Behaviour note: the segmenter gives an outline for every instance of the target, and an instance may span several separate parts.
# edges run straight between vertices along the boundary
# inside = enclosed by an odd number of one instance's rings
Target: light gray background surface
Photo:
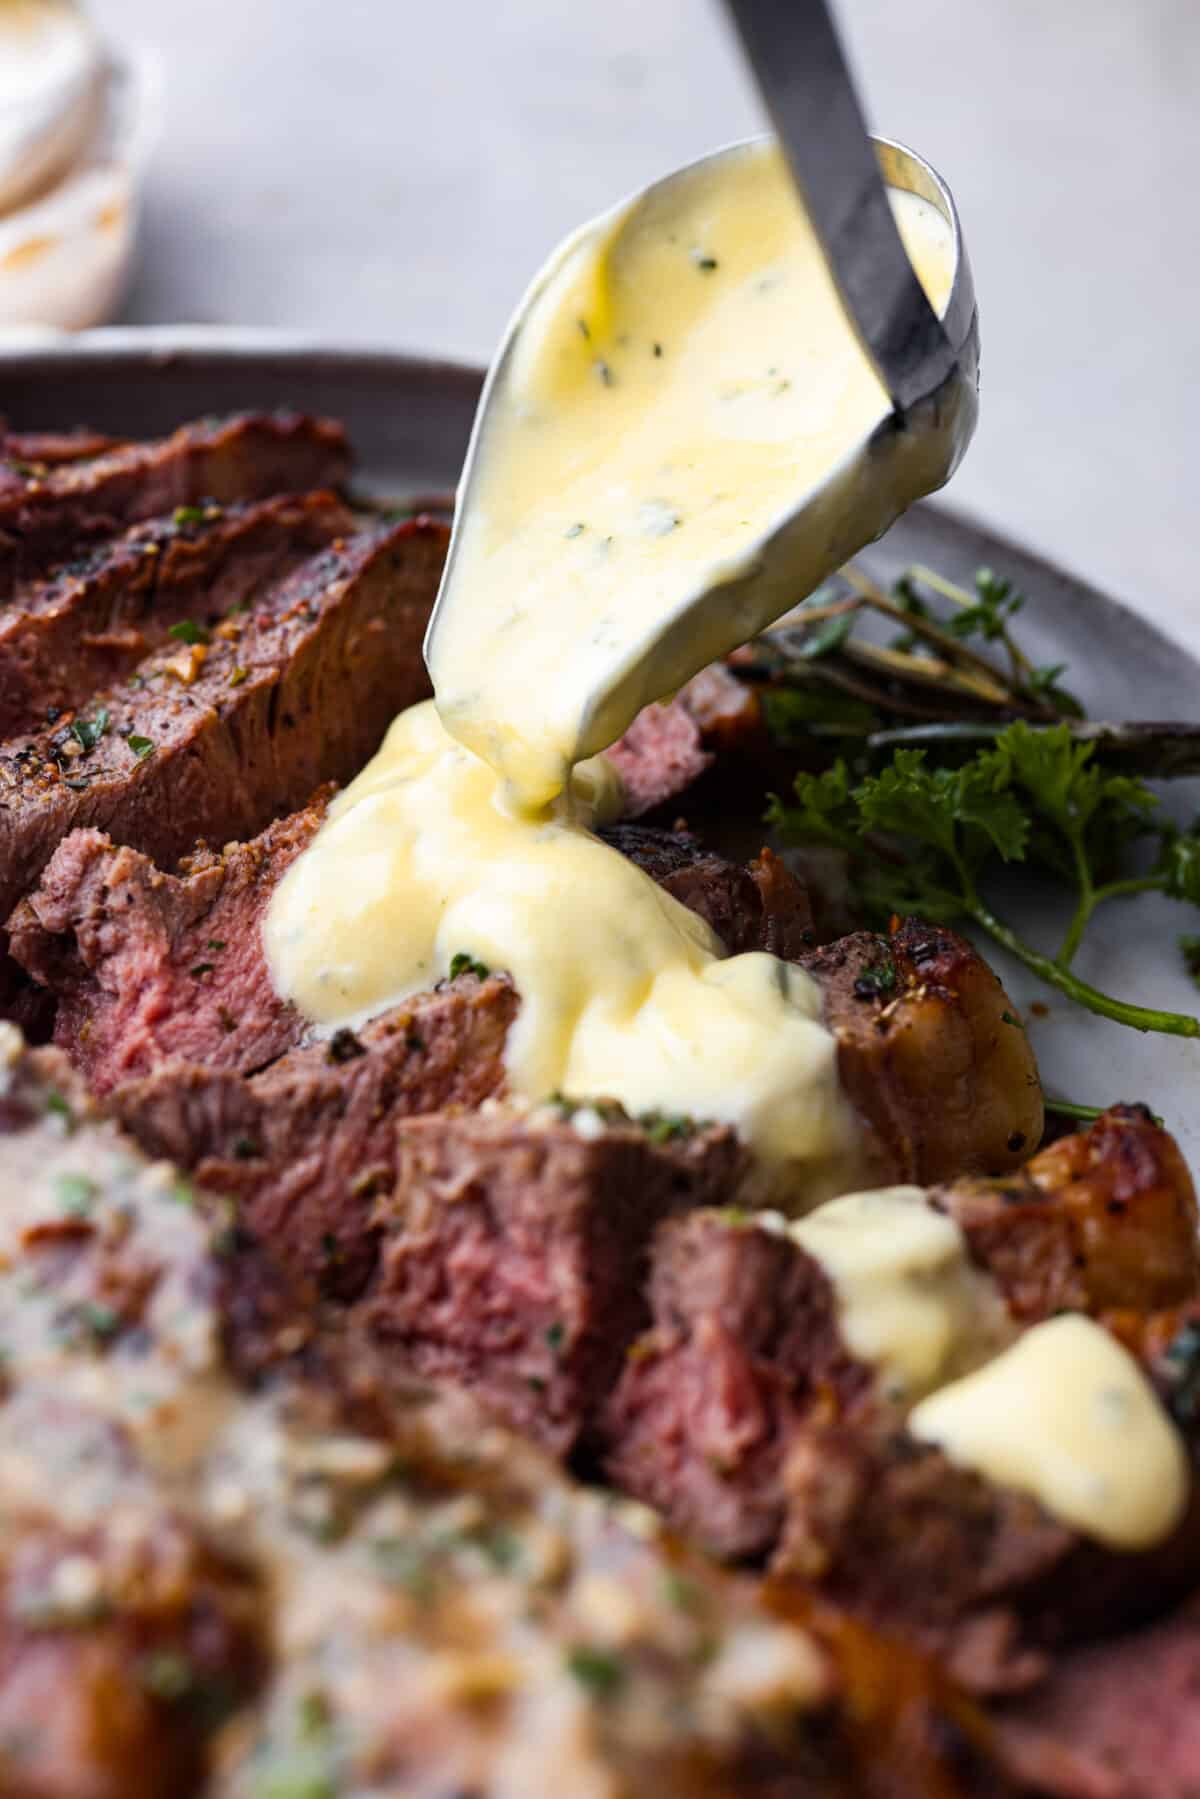
[[[759,113],[713,0],[296,0],[92,0],[110,34],[159,44],[169,59],[166,129],[150,181],[142,259],[124,316],[130,322],[202,321],[300,326],[356,340],[485,359],[527,277],[562,232],[649,176],[759,124]],[[1188,0],[841,0],[841,13],[877,129],[910,142],[939,166],[957,193],[977,278],[983,335],[983,405],[980,432],[950,496],[1139,606],[1200,648],[1200,594],[1192,536],[1200,442],[1200,206],[1200,4]]]

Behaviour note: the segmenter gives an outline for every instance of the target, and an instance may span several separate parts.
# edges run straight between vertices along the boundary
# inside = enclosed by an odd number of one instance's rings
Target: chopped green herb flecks
[[[73,1216],[86,1217],[93,1209],[98,1193],[97,1182],[82,1174],[65,1174],[57,1178],[56,1191],[62,1209]]]
[[[76,1121],[72,1107],[63,1095],[56,1090],[50,1090],[46,1096],[45,1105],[47,1113],[60,1120],[67,1135],[74,1131]]]
[[[84,753],[92,751],[107,732],[110,722],[108,709],[100,708],[91,720],[76,719],[70,727],[70,732]]]
[[[896,989],[898,982],[897,969],[890,957],[886,957],[878,963],[865,969],[855,980],[854,989],[857,998],[866,999],[890,996]]]
[[[577,1682],[597,1698],[606,1699],[614,1697],[624,1683],[626,1670],[621,1658],[612,1652],[601,1648],[578,1645],[567,1651],[566,1666]]]
[[[177,1651],[163,1649],[153,1652],[145,1657],[138,1666],[137,1673],[139,1684],[154,1697],[168,1703],[178,1701],[191,1693],[195,1684],[195,1670],[186,1656]]]
[[[454,980],[465,974],[472,974],[481,981],[486,980],[491,972],[488,966],[470,956],[467,952],[458,952],[451,959],[449,970],[449,979]]]
[[[168,635],[176,640],[189,645],[204,644],[208,642],[209,635],[206,629],[191,620],[180,620],[169,627]]]
[[[131,733],[125,740],[129,748],[140,762],[154,753],[155,745],[152,740],[144,736]]]
[[[703,273],[711,273],[717,270],[719,266],[718,259],[709,253],[694,248],[691,253],[691,258],[696,268]]]
[[[638,1122],[651,1143],[661,1145],[687,1137],[696,1130],[695,1121],[687,1115],[658,1112],[648,1112],[639,1117]]]

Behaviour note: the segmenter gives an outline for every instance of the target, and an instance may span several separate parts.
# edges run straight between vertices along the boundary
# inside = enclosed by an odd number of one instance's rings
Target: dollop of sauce
[[[836,1293],[842,1337],[854,1356],[880,1371],[888,1398],[905,1406],[982,1362],[1012,1336],[1012,1325],[994,1283],[973,1265],[963,1232],[954,1220],[932,1208],[923,1189],[907,1186],[846,1195],[828,1202],[789,1227],[792,1238],[821,1265]]]
[[[951,1460],[998,1484],[1030,1494],[1054,1517],[1117,1549],[1133,1551],[1149,1548],[1167,1536],[1183,1515],[1189,1490],[1188,1464],[1182,1441],[1136,1361],[1100,1325],[1082,1316],[1064,1315],[1034,1327],[986,1366],[924,1399],[910,1415],[909,1430],[919,1439],[939,1446]]]
[[[950,472],[973,423],[951,407],[937,420],[872,438],[891,405],[848,324],[778,148],[757,142],[705,160],[583,230],[565,245],[531,289],[530,312],[497,365],[427,653],[440,710],[449,730],[499,770],[527,809],[543,805],[564,786],[569,766],[616,741],[640,709],[764,627]],[[935,309],[944,310],[954,281],[954,248],[950,225],[932,205],[910,193],[891,192],[892,206],[910,257]],[[775,594],[739,590],[735,582],[755,567],[758,547],[808,500],[788,545],[786,581]],[[717,583],[727,587],[715,603],[696,604]]]
[[[360,1019],[440,978],[459,952],[512,975],[523,1001],[505,1055],[514,1090],[537,1101],[555,1092],[620,1100],[633,1113],[653,1109],[730,1122],[771,1159],[795,1164],[812,1199],[843,1189],[858,1167],[858,1127],[838,1083],[836,1044],[821,1022],[820,991],[803,971],[759,952],[728,958],[705,923],[587,829],[595,770],[578,770],[574,792],[557,808],[532,820],[505,807],[497,772],[447,734],[431,702],[397,718],[378,756],[335,803],[316,844],[287,873],[267,918],[266,940],[273,967],[288,971],[288,991],[309,1017],[328,1025]]]

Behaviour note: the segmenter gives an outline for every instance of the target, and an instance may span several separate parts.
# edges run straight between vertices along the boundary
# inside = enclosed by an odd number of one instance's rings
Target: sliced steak
[[[0,461],[0,599],[10,599],[18,584],[78,547],[139,520],[160,517],[206,500],[223,503],[339,485],[349,469],[349,450],[343,429],[332,422],[287,412],[241,416],[184,425],[163,441],[121,444],[83,459],[58,458],[43,469],[36,463]]]
[[[627,1346],[647,1319],[643,1288],[653,1227],[669,1214],[735,1195],[745,1158],[731,1131],[714,1127],[676,1138],[629,1122],[605,1122],[588,1108],[566,1121],[549,1110],[524,1117],[487,1114],[400,1119],[395,1186],[377,1201],[375,1218],[382,1233],[379,1272],[365,1303],[366,1328],[419,1372],[452,1379],[476,1391],[497,1415],[561,1455],[571,1447],[614,1380]]]
[[[1054,1522],[1030,1499],[994,1488],[905,1436],[903,1406],[845,1347],[830,1286],[818,1264],[777,1222],[725,1211],[668,1220],[656,1232],[650,1288],[653,1325],[633,1345],[599,1422],[606,1470],[617,1485],[654,1506],[676,1527],[724,1556],[771,1555],[773,1567],[814,1583],[832,1602],[908,1636],[979,1691],[1003,1690],[1040,1674],[1048,1648],[1152,1614],[1200,1573],[1196,1507],[1167,1542],[1146,1555],[1112,1553]],[[1145,1142],[1154,1125],[1134,1108],[1105,1119],[1079,1145],[1054,1147],[1032,1162],[1026,1188],[1042,1188],[1030,1239],[1043,1260],[1035,1280],[1030,1257],[1014,1258],[1014,1233],[999,1225],[1015,1181],[996,1182],[988,1215],[981,1181],[935,1191],[929,1202],[959,1218],[975,1261],[995,1277],[1016,1325],[1054,1316],[1065,1306],[1101,1312],[1111,1285],[1103,1270],[1123,1266],[1136,1244],[1149,1268],[1162,1267],[1180,1229],[1178,1214],[1195,1216],[1190,1181],[1165,1148]],[[1135,1344],[1193,1443],[1200,1438],[1195,1324],[1176,1314],[1145,1316],[1144,1341]],[[1125,1182],[1128,1210],[1092,1214],[1087,1256],[1079,1253],[1075,1230],[1079,1168],[1095,1193]],[[1140,1160],[1147,1208],[1139,1218],[1127,1171]],[[1176,1180],[1176,1205],[1161,1204],[1164,1166]],[[1178,1287],[1195,1297],[1186,1256]]]
[[[624,794],[624,812],[634,819],[679,796],[711,765],[712,757],[704,750],[699,726],[683,706],[674,702],[645,706],[626,733],[605,752],[607,760],[613,764],[621,778]]]
[[[1200,1595],[1168,1617],[1147,1629],[1075,1651],[1059,1659],[1046,1682],[1019,1703],[995,1708],[994,1721],[1003,1754],[1023,1790],[1060,1799],[1193,1799],[1200,1788]]]
[[[57,566],[49,576],[19,586],[0,620],[0,738],[35,729],[134,668],[149,651],[165,642],[171,629],[216,627],[227,614],[250,610],[266,586],[292,571],[309,555],[354,529],[352,515],[329,493],[280,497],[263,502],[183,508],[174,516],[141,524]]]
[[[47,468],[94,458],[118,448],[127,441],[84,428],[65,432],[12,432],[0,426],[0,459],[17,466],[15,473],[25,477],[43,474]]]
[[[58,842],[76,827],[92,826],[168,866],[200,838],[218,842],[251,835],[278,815],[304,803],[322,781],[347,779],[375,749],[393,713],[429,691],[420,645],[445,554],[445,529],[421,520],[395,526],[371,526],[309,558],[295,574],[272,588],[228,633],[148,659],[128,680],[100,696],[70,725],[6,744],[0,754],[0,904],[5,915],[39,877]]]
[[[391,1191],[396,1178],[398,1117],[455,1108],[473,1109],[503,1089],[505,1038],[518,1006],[510,981],[466,975],[379,1017],[357,1033],[342,1031],[327,1042],[293,1050],[251,1081],[210,1067],[173,1064],[118,1089],[111,1098],[115,1112],[148,1154],[169,1158],[211,1190],[236,1200],[242,1229],[270,1247],[272,1259],[314,1289],[343,1301],[358,1297],[375,1265],[378,1230],[372,1215],[375,1195]]]
[[[820,1265],[787,1237],[726,1213],[705,1210],[664,1223],[656,1234],[649,1293],[653,1327],[638,1338],[603,1409],[600,1434],[607,1447],[605,1471],[617,1486],[654,1506],[682,1533],[724,1557],[762,1555],[777,1544],[786,1520],[785,1461],[796,1434],[817,1418],[837,1418],[873,1406],[875,1375],[848,1352],[840,1333],[835,1295]]]
[[[275,1340],[274,1387],[248,1393],[224,1353],[238,1322],[228,1271],[244,1256],[242,1242],[165,1168],[153,1169],[89,1108],[54,1052],[25,1057],[12,1031],[2,1033],[0,1275],[6,1354],[0,1398],[0,1789],[25,1799],[257,1799],[290,1793],[616,1792],[675,1799],[752,1793],[808,1799],[838,1791],[895,1799],[987,1793],[970,1715],[903,1651],[823,1622],[820,1639],[755,1581],[726,1573],[667,1539],[649,1516],[575,1484],[465,1400],[398,1380],[364,1341],[299,1311]]]
[[[899,922],[888,936],[861,931],[797,958],[823,990],[825,1021],[838,1041],[842,1084],[873,1139],[877,1180],[928,1183],[955,1179],[963,1173],[999,1173],[1016,1166],[1040,1140],[1043,1127],[1042,1091],[1032,1050],[998,978],[966,940],[950,930],[911,919]]]
[[[330,794],[324,789],[309,807],[270,826],[259,837],[216,853],[202,850],[185,859],[178,874],[164,874],[142,852],[118,845],[98,830],[74,830],[56,850],[32,894],[18,906],[9,923],[12,956],[57,999],[54,1035],[97,1093],[144,1074],[174,1058],[217,1070],[254,1071],[279,1056],[302,1037],[305,1021],[275,993],[262,944],[261,921],[279,879],[317,833]]]
[[[634,819],[663,808],[691,789],[710,770],[718,774],[724,762],[739,762],[748,755],[756,760],[762,731],[759,703],[754,691],[735,677],[723,663],[709,666],[683,688],[673,700],[646,706],[625,734],[604,753],[620,774],[625,792],[625,815]]]
[[[299,1041],[304,1024],[274,993],[263,957],[259,927],[274,886],[315,831],[325,808],[323,799],[250,842],[185,858],[177,875],[162,872],[140,851],[119,847],[99,831],[73,831],[59,846],[34,889],[10,917],[12,955],[57,1003],[54,1038],[86,1073],[94,1091],[103,1092],[175,1059],[215,1070],[252,1072]],[[619,825],[606,833],[608,840],[712,925],[736,949],[766,949],[782,954],[797,946],[805,932],[805,894],[768,850],[745,870],[708,853],[688,834]]]
[[[599,835],[644,870],[657,884],[708,923],[730,954],[762,950],[788,960],[796,960],[812,944],[811,917],[805,890],[768,848],[746,868],[708,851],[698,838],[685,831],[669,831],[626,822],[605,828]]]

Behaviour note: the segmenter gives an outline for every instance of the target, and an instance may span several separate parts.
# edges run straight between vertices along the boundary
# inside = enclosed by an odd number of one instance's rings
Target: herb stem
[[[1061,963],[1035,950],[993,914],[971,887],[964,890],[964,908],[975,923],[1042,980],[1088,1010],[1131,1028],[1191,1038],[1200,1037],[1200,1019],[1190,1015],[1139,1006],[1115,998],[1084,982]]]
[[[1163,881],[1161,874],[1147,874],[1147,875],[1114,881],[1096,889],[1094,895],[1094,904],[1098,905],[1110,899],[1131,896],[1150,891],[1162,891]]]
[[[1090,871],[1083,845],[1077,833],[1068,833],[1076,875],[1079,897],[1072,919],[1056,960],[1065,969],[1069,968],[1077,952],[1097,902]]]
[[[1047,1112],[1090,1123],[1102,1116],[1104,1108],[1085,1105],[1053,1098],[1047,1096],[1044,1100],[1044,1108]]]

